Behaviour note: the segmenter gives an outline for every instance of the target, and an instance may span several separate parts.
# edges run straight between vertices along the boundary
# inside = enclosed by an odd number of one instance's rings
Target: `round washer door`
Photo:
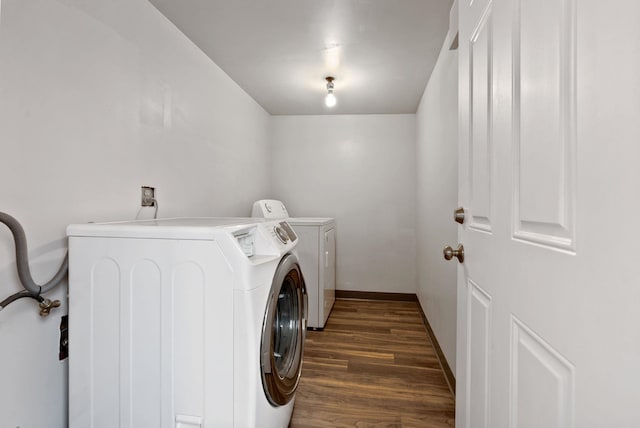
[[[263,387],[268,401],[274,406],[286,405],[294,396],[299,380],[302,368],[303,348],[306,331],[307,305],[307,298],[304,280],[296,257],[289,253],[280,261],[273,280],[263,322],[261,342],[261,373]]]

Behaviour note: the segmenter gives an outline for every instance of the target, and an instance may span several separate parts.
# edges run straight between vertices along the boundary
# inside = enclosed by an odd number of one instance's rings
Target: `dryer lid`
[[[256,201],[253,205],[252,217],[258,218],[277,219],[284,219],[289,217],[288,213],[285,206],[281,201],[278,200],[268,199]]]

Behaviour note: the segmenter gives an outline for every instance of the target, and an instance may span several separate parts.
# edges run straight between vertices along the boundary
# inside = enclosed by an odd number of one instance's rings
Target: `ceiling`
[[[415,113],[447,32],[452,0],[149,0],[154,5],[267,111],[274,115],[405,113]],[[337,105],[331,109],[325,106],[326,76],[333,76]]]

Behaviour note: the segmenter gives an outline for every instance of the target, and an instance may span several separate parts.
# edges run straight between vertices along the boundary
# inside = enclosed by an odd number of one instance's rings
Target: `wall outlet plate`
[[[155,202],[155,189],[154,187],[146,186],[142,186],[141,189],[141,206],[144,207],[149,207],[154,206]]]

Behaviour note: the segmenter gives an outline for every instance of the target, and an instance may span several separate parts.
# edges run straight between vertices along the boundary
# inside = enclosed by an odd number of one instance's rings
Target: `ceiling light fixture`
[[[327,107],[332,107],[336,105],[336,98],[334,94],[333,95],[334,85],[333,83],[334,77],[328,76],[330,77],[326,77],[327,85],[326,83],[327,91],[327,95],[325,99],[325,103]]]

